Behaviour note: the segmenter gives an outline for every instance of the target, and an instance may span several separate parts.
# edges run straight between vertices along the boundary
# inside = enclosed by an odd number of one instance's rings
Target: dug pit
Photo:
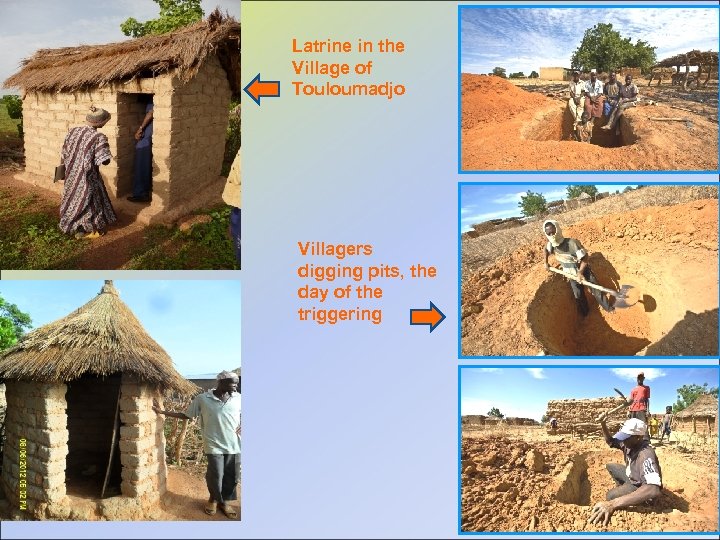
[[[709,329],[717,326],[717,308],[711,309],[709,303],[692,310],[687,309],[689,300],[702,290],[697,274],[700,268],[712,266],[715,251],[695,250],[681,258],[675,249],[659,249],[646,262],[641,254],[626,253],[608,254],[614,259],[611,263],[600,251],[590,255],[590,265],[600,285],[613,290],[620,290],[621,286],[629,286],[627,295],[629,307],[617,307],[610,313],[603,311],[586,286],[585,294],[591,311],[584,318],[578,311],[569,282],[564,277],[554,274],[548,277],[539,287],[527,310],[527,319],[534,335],[548,354],[574,356],[597,355],[607,356],[683,354],[707,355],[716,350],[717,332],[709,332],[706,340],[703,336],[702,320]],[[700,327],[691,330],[692,322],[700,323]],[[645,267],[648,271],[637,271]]]
[[[538,114],[522,128],[521,135],[523,139],[535,141],[576,141],[573,129],[573,119],[568,107],[555,107]],[[632,119],[625,114],[618,119],[617,129],[607,130],[600,128],[607,124],[608,117],[604,117],[595,119],[590,144],[606,148],[615,148],[632,145],[637,142],[638,138]]]

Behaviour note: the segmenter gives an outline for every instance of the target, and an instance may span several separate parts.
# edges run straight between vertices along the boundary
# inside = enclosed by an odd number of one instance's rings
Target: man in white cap
[[[237,512],[227,502],[237,500],[237,485],[239,481],[240,441],[240,417],[241,413],[240,396],[237,392],[239,377],[235,372],[223,371],[216,376],[217,382],[216,388],[195,396],[185,412],[181,413],[161,410],[157,402],[153,404],[153,409],[156,413],[179,419],[190,419],[199,417],[205,453],[208,461],[206,480],[210,496],[204,511],[209,515],[215,515],[219,503],[221,511],[230,519],[237,519]]]
[[[564,237],[558,222],[554,220],[545,220],[543,224],[543,231],[548,241],[544,249],[545,259],[545,268],[549,270],[549,256],[553,254],[562,267],[563,272],[575,276],[581,276],[583,280],[595,284],[599,283],[589,266],[587,252],[578,240]],[[584,317],[588,314],[589,309],[583,285],[572,279],[569,280],[579,313]],[[614,310],[605,295],[599,290],[591,288],[591,292],[599,304],[606,311],[610,312]]]
[[[611,437],[606,424],[606,413],[600,416],[600,422],[606,441],[610,447],[619,449],[623,451],[625,465],[617,464],[608,464],[607,468],[617,486],[607,491],[607,501],[599,502],[592,509],[588,523],[607,525],[614,511],[618,509],[641,504],[660,495],[662,487],[661,469],[655,451],[644,438],[647,430],[645,423],[636,418],[626,420],[619,432]]]

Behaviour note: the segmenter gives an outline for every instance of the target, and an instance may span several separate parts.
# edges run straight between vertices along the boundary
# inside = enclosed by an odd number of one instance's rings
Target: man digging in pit
[[[596,503],[592,509],[588,522],[592,524],[600,524],[607,526],[614,511],[621,508],[639,505],[659,496],[662,488],[662,475],[660,466],[654,450],[644,438],[647,430],[645,423],[636,418],[626,420],[619,432],[611,437],[606,424],[607,412],[599,418],[606,442],[610,447],[619,449],[623,451],[625,465],[617,464],[607,464],[607,469],[617,486],[607,491],[607,501]]]
[[[589,283],[598,284],[597,280],[588,263],[588,254],[578,239],[564,238],[557,220],[546,220],[543,225],[543,231],[548,240],[544,250],[546,270],[550,268],[549,261],[549,256],[553,254],[562,267],[563,272],[575,276],[580,276]],[[576,304],[578,311],[583,317],[587,316],[589,309],[584,286],[572,279],[568,279]],[[609,304],[609,300],[603,292],[591,287],[591,292],[600,306],[607,312],[612,312],[615,308]]]
[[[580,133],[580,124],[582,121],[582,113],[584,109],[585,99],[585,82],[580,80],[580,75],[579,71],[573,71],[573,79],[569,84],[569,93],[570,97],[568,102],[568,106],[573,120],[573,133],[578,141],[582,140]]]
[[[239,377],[235,372],[223,371],[217,375],[217,384],[215,389],[196,395],[184,413],[161,410],[156,400],[152,408],[156,413],[179,419],[191,419],[199,416],[205,454],[208,461],[206,480],[210,496],[204,510],[209,515],[215,515],[219,503],[222,512],[230,519],[237,519],[237,512],[227,502],[237,500],[237,486],[239,482],[240,440],[240,396],[237,392]]]

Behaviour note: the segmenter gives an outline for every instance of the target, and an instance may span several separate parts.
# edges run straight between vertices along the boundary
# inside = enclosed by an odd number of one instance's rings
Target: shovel
[[[551,266],[547,269],[575,281],[581,284],[601,291],[615,297],[614,308],[628,308],[635,304],[637,300],[630,303],[628,296],[628,292],[635,287],[628,285],[624,285],[620,287],[620,291],[615,291],[589,282],[577,276],[566,273],[559,269],[558,269]]]

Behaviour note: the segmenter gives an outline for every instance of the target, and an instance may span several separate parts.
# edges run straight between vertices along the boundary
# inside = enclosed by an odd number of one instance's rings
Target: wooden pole
[[[181,465],[181,456],[182,446],[184,442],[187,430],[189,420],[185,419],[180,421],[184,424],[183,425],[180,434],[175,444],[175,460],[177,465]]]
[[[111,440],[111,444],[108,462],[103,484],[101,491],[100,498],[104,498],[111,472],[116,444],[118,439],[120,423],[120,408],[121,386],[118,386],[118,394],[115,414],[113,431]]]

